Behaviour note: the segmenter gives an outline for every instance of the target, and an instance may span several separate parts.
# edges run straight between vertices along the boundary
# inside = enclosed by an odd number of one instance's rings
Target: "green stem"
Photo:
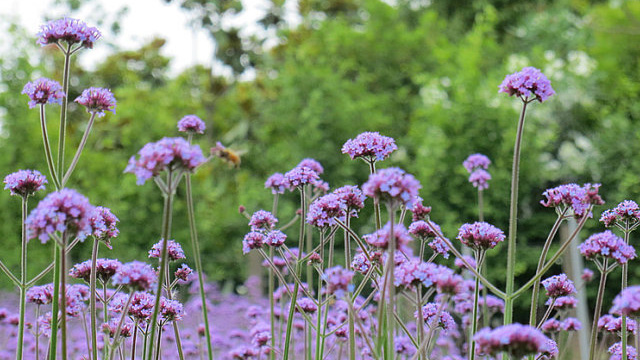
[[[71,48],[71,44],[68,44],[66,52],[64,53],[65,57],[63,75],[63,88],[64,96],[62,100],[60,115],[60,126],[58,148],[58,155],[57,172],[61,177],[64,170],[64,159],[65,139],[66,131],[67,111],[70,68]]]
[[[61,351],[62,359],[65,360],[67,359],[67,323],[66,300],[66,277],[67,271],[66,258],[67,260],[66,251],[67,236],[64,232],[62,235],[61,255],[60,260],[60,290],[61,296],[60,296],[61,330]]]
[[[469,350],[469,360],[475,360],[475,343],[474,336],[477,331],[478,323],[478,308],[480,288],[480,282],[478,277],[476,277],[475,282],[474,297],[474,301],[471,327],[469,333],[469,343],[471,344]],[[484,250],[477,250],[475,254],[476,260],[476,271],[480,274],[482,265],[484,258]],[[485,301],[486,304],[486,298]]]
[[[388,297],[387,318],[387,329],[388,341],[386,350],[387,358],[391,359],[395,351],[394,343],[395,327],[395,320],[393,316],[395,309],[395,291],[394,278],[396,241],[394,232],[395,210],[391,205],[388,208],[390,227],[389,235],[387,267],[387,277],[385,277]]]
[[[417,344],[421,344],[424,337],[424,321],[422,317],[422,284],[418,284],[416,287],[416,306],[417,314],[416,319],[417,335],[416,340]],[[424,359],[425,355],[422,351],[418,351],[418,359],[420,360]]]
[[[128,312],[131,302],[133,298],[134,290],[130,290],[127,301],[122,311],[122,313],[114,334],[114,339],[111,345],[109,360],[113,359],[117,348],[119,347],[119,343],[121,330]]]
[[[20,315],[18,333],[18,338],[16,354],[16,359],[21,360],[23,356],[23,350],[26,304],[26,293],[27,289],[26,285],[27,281],[27,248],[26,221],[26,215],[28,211],[28,197],[23,195],[22,200],[21,244],[21,275],[20,298]]]
[[[484,222],[484,209],[483,203],[484,205],[483,196],[483,189],[478,188],[478,221],[483,222]]]
[[[589,360],[595,360],[595,351],[597,340],[598,325],[598,321],[600,317],[600,313],[605,289],[606,280],[608,272],[606,271],[607,265],[607,260],[605,257],[603,268],[601,274],[598,291],[592,326],[591,332],[590,345]]]
[[[381,222],[381,218],[380,203],[378,198],[374,197],[375,223],[376,221],[376,230],[378,230],[382,227]],[[372,161],[368,161],[368,162],[370,169],[370,174],[375,174],[376,172],[375,161],[371,160]]]
[[[50,145],[49,140],[46,122],[46,118],[45,105],[41,103],[40,108],[40,117],[41,129],[46,160],[50,174],[52,180],[56,190],[60,190],[61,188],[57,175],[54,164]]]
[[[517,222],[519,173],[520,156],[526,110],[528,102],[524,100],[523,105],[518,124],[517,132],[514,149],[511,184],[510,209],[509,231],[508,238],[506,284],[506,293],[504,319],[504,324],[511,324],[513,315],[513,300],[512,295],[514,291],[516,252],[516,244]]]
[[[93,360],[98,360],[97,337],[97,325],[96,294],[97,270],[97,260],[99,240],[94,237],[94,241],[92,251],[92,263],[90,277],[90,312],[91,334],[91,355]],[[106,299],[103,300],[106,302]],[[105,306],[106,309],[106,303]]]
[[[84,148],[86,144],[88,137],[90,133],[96,116],[96,112],[92,112],[89,121],[77,150],[71,163],[69,167],[62,180],[61,186],[64,187],[74,170],[78,162]]]
[[[51,335],[50,339],[49,360],[54,360],[58,358],[56,356],[57,352],[57,344],[58,322],[59,305],[60,287],[60,262],[61,252],[59,248],[59,244],[55,243],[54,248],[54,277],[53,281],[54,287],[54,291],[52,305]]]
[[[104,282],[103,283],[103,296],[103,320],[104,324],[109,322],[108,309],[107,285],[107,284],[108,283]],[[104,345],[103,350],[103,359],[106,360],[108,355],[108,347]]]
[[[134,323],[133,332],[132,346],[131,353],[131,360],[135,360],[136,350],[136,346],[138,330],[138,320],[136,319]]]
[[[627,326],[627,316],[624,314],[622,314],[621,334],[622,348],[622,359],[627,359],[627,343],[628,339]],[[621,291],[623,291],[627,288],[628,284],[628,262],[625,262],[622,266],[622,270]],[[630,233],[629,226],[629,222],[627,219],[625,222],[624,240],[626,245],[629,245],[629,239]]]

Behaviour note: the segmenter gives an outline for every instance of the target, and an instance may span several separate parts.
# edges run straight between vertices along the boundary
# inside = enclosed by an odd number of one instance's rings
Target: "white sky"
[[[73,14],[72,17],[79,18],[87,22],[91,26],[96,26],[96,18],[105,12],[95,10],[98,6],[106,11],[106,23],[110,24],[115,18],[119,9],[126,6],[130,9],[120,21],[122,32],[115,38],[109,30],[98,27],[103,34],[103,41],[98,41],[91,51],[83,51],[80,60],[85,67],[91,68],[94,63],[110,51],[104,40],[114,43],[123,49],[136,49],[155,36],[165,38],[167,43],[162,54],[171,58],[171,73],[174,74],[197,63],[212,66],[213,45],[205,31],[193,31],[189,25],[191,15],[181,10],[177,4],[167,4],[162,0],[95,0],[82,8],[79,14]],[[7,16],[16,20],[30,32],[33,33],[34,41],[45,14],[54,19],[69,15],[64,13],[62,8],[54,5],[54,0],[0,0],[0,22],[6,22]],[[245,11],[233,24],[242,26],[243,33],[254,33],[259,30],[255,23],[266,10],[265,0],[243,0]],[[0,48],[4,48],[2,38],[0,36]],[[223,70],[214,68],[215,73]]]

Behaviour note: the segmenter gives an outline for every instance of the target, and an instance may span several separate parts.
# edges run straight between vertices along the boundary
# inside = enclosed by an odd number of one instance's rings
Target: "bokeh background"
[[[34,168],[46,173],[37,111],[28,109],[26,96],[20,94],[25,83],[40,76],[61,79],[61,57],[54,48],[41,48],[35,44],[37,28],[26,24],[66,16],[81,17],[104,32],[100,46],[76,58],[71,75],[70,99],[89,86],[111,87],[118,101],[117,113],[98,120],[70,185],[88,196],[93,203],[110,207],[120,218],[121,235],[108,255],[126,261],[143,258],[160,233],[162,198],[152,183],[137,187],[134,176],[122,173],[129,158],[147,142],[178,134],[175,124],[184,114],[198,114],[209,128],[197,141],[206,150],[219,140],[243,156],[239,168],[214,160],[194,176],[196,207],[206,275],[230,291],[243,291],[240,285],[249,273],[248,258],[241,255],[241,240],[247,229],[246,220],[236,209],[242,204],[250,211],[271,207],[271,194],[262,184],[271,173],[287,171],[307,156],[317,159],[326,167],[324,178],[333,186],[364,183],[369,172],[364,163],[354,162],[339,151],[343,143],[363,131],[376,131],[395,138],[399,148],[382,166],[400,166],[421,180],[424,202],[433,207],[432,217],[452,239],[460,225],[476,219],[476,194],[461,163],[471,153],[482,152],[492,159],[490,188],[485,192],[486,220],[507,230],[512,151],[520,102],[496,91],[504,76],[527,66],[539,67],[549,78],[558,95],[543,104],[532,104],[527,118],[521,172],[517,275],[521,281],[533,274],[541,245],[555,219],[554,211],[539,205],[544,189],[568,182],[598,182],[607,205],[596,210],[580,238],[604,229],[597,219],[601,211],[625,199],[640,200],[640,1],[541,0],[519,1],[396,0],[263,0],[145,0],[129,7],[93,0],[43,1],[50,7],[30,7],[3,0],[0,64],[0,173],[7,174],[22,168]],[[0,193],[0,259],[15,270],[19,260],[19,200]],[[51,260],[52,244],[29,243],[30,271],[37,273]],[[70,104],[69,144],[78,144],[88,117],[83,110]],[[175,205],[174,236],[190,252],[186,211],[182,200]],[[488,253],[489,276],[503,285],[506,247]],[[164,26],[152,29],[133,15],[141,11],[152,19],[155,9],[172,12]],[[281,201],[281,214],[294,213],[298,195],[288,194]],[[82,243],[71,254],[73,263],[88,259],[90,247]],[[370,230],[370,214],[364,213],[356,224],[362,234]],[[640,268],[631,265],[630,284],[639,283]],[[619,273],[613,272],[609,296],[616,295]],[[517,315],[528,316],[526,295]],[[57,139],[56,126],[50,126],[51,139]]]

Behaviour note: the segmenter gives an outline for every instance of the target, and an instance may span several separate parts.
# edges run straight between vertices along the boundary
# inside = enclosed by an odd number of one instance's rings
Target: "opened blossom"
[[[37,43],[43,46],[51,44],[55,44],[63,41],[70,45],[75,44],[80,44],[84,47],[88,48],[92,48],[94,44],[101,36],[101,34],[97,28],[88,26],[86,23],[80,20],[65,17],[61,19],[51,21],[44,25],[42,25],[39,33]]]
[[[594,205],[600,205],[605,204],[603,200],[598,194],[600,184],[593,185],[588,183],[581,186],[571,183],[548,189],[542,195],[546,198],[540,202],[544,207],[560,207],[560,211],[567,209],[571,209],[574,216],[579,217],[587,216],[592,217],[590,207]]]
[[[576,289],[572,281],[568,278],[566,274],[561,274],[552,276],[541,282],[546,291],[546,296],[553,298],[570,295],[576,293]]]
[[[525,67],[520,71],[506,76],[504,80],[499,87],[501,92],[506,93],[510,96],[516,95],[526,101],[536,100],[542,103],[555,94],[550,82],[544,74],[540,70],[533,67]]]
[[[271,212],[263,210],[258,210],[252,215],[250,220],[249,225],[252,231],[258,231],[263,230],[268,231],[274,228],[278,221],[278,220]]]
[[[179,243],[174,240],[169,240],[167,244],[167,252],[169,261],[174,261],[187,258],[186,257],[182,248],[182,247]],[[164,240],[160,240],[159,242],[153,245],[151,250],[149,250],[148,254],[149,258],[156,258],[160,259],[162,255],[162,251],[164,244]]]
[[[391,224],[389,221],[384,227],[371,234],[365,235],[362,237],[369,245],[383,249],[388,249],[391,238]],[[405,250],[406,246],[413,240],[405,228],[402,224],[395,224],[393,227],[393,233],[395,240],[396,248],[400,250]]]
[[[592,235],[579,246],[580,253],[588,259],[593,260],[610,259],[615,261],[620,264],[624,264],[636,257],[635,249],[631,246],[626,244],[624,240],[607,229],[606,231]]]
[[[12,195],[27,197],[32,195],[39,190],[44,190],[47,183],[46,177],[36,170],[20,170],[6,176],[4,180],[5,185],[4,189],[9,190]]]
[[[476,153],[468,156],[466,160],[463,162],[463,166],[464,166],[468,173],[471,173],[478,169],[482,169],[487,170],[491,163],[490,159],[486,156],[480,153]]]
[[[99,258],[96,262],[96,277],[103,282],[109,281],[116,273],[122,265],[122,263],[115,259],[109,259]],[[83,279],[84,281],[89,282],[92,268],[92,260],[87,260],[78,264],[77,264],[70,270],[69,275],[74,278]]]
[[[288,184],[283,174],[276,172],[268,178],[265,182],[265,188],[270,188],[273,194],[284,194],[288,187]]]
[[[61,104],[65,95],[61,85],[56,81],[45,78],[40,78],[32,82],[28,82],[24,87],[22,93],[27,95],[30,99],[29,104],[28,102],[30,108],[34,108],[38,105],[44,105],[51,103]]]
[[[604,211],[601,215],[600,221],[607,227],[614,226],[617,222],[623,229],[627,223],[632,226],[640,221],[640,208],[637,203],[631,200],[625,200],[615,207],[615,208]]]
[[[342,148],[342,154],[348,154],[352,159],[361,158],[367,162],[381,161],[387,158],[393,151],[397,150],[397,146],[394,139],[389,137],[383,136],[376,132],[365,132],[360,134],[354,139],[350,139],[346,141]]]
[[[494,248],[499,243],[505,240],[505,236],[502,230],[492,225],[485,222],[476,222],[472,224],[464,224],[460,227],[457,239],[461,241],[465,245],[474,249],[485,250]]]
[[[520,359],[524,356],[552,352],[554,349],[548,338],[539,330],[532,326],[515,323],[514,324],[506,325],[493,329],[486,328],[479,331],[475,334],[474,339],[476,343],[476,349],[479,355],[486,355],[495,356],[505,351],[516,359]]]
[[[121,266],[113,277],[111,282],[115,285],[121,285],[137,291],[143,291],[151,289],[153,285],[157,282],[157,275],[154,269],[148,264],[138,261],[131,261],[133,262],[126,263]]]
[[[362,187],[363,193],[367,196],[373,198],[379,198],[380,200],[389,202],[393,205],[400,203],[411,209],[418,196],[418,192],[421,187],[420,183],[412,175],[407,173],[403,170],[398,168],[386,168],[370,175],[368,180]]]
[[[85,89],[79,97],[74,100],[76,102],[86,107],[87,112],[97,115],[99,117],[103,117],[106,111],[110,111],[115,114],[116,100],[112,92],[108,89],[91,87],[92,88]]]
[[[610,312],[617,315],[623,315],[636,318],[640,316],[640,284],[635,286],[630,286],[623,290],[615,297],[613,301],[613,305]]]
[[[182,119],[178,121],[177,126],[179,131],[182,132],[203,134],[206,127],[204,121],[195,115],[185,115]]]
[[[335,194],[327,194],[312,202],[308,209],[306,222],[314,226],[321,228],[332,227],[337,225],[337,221],[345,221],[347,208],[346,204],[342,199],[342,198]]]

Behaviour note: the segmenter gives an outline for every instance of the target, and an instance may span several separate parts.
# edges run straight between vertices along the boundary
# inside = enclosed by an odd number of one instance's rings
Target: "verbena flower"
[[[115,114],[116,100],[112,92],[109,89],[92,87],[87,89],[83,90],[82,94],[74,100],[76,102],[86,107],[88,113],[94,114],[102,118],[105,114],[104,111],[110,111]]]
[[[365,235],[364,234],[363,239],[370,245],[379,248],[384,249],[388,249],[390,240],[391,223],[389,221],[384,227],[371,234]],[[412,237],[408,233],[404,226],[401,224],[395,224],[393,230],[396,244],[396,248],[402,250],[412,241]]]
[[[38,305],[46,305],[51,303],[53,299],[53,295],[54,289],[53,284],[48,284],[40,286],[34,286],[27,290],[26,297],[26,301]]]
[[[568,278],[566,274],[561,274],[552,276],[541,282],[546,291],[546,296],[553,298],[570,295],[576,293],[576,289],[573,282]]]
[[[299,167],[306,167],[311,169],[317,173],[319,175],[323,174],[324,173],[324,169],[323,167],[317,160],[309,158],[305,158],[296,166]]]
[[[345,292],[349,291],[350,284],[354,274],[353,272],[345,269],[341,266],[338,265],[327,269],[324,271],[323,278],[326,283],[326,292],[329,294],[335,294],[339,299]]]
[[[352,217],[357,217],[358,211],[364,208],[364,202],[366,197],[360,189],[357,186],[347,185],[341,187],[334,190],[333,193],[339,197],[340,201],[344,202],[346,206],[348,211],[348,215]]]
[[[5,185],[4,189],[9,190],[11,195],[15,195],[25,197],[31,196],[36,192],[40,190],[44,190],[47,183],[46,177],[36,170],[20,170],[6,176],[4,180]]]
[[[356,271],[362,274],[366,274],[369,270],[371,267],[371,263],[364,253],[362,252],[358,252],[354,257],[351,264],[351,268]]]
[[[163,323],[182,320],[183,315],[183,305],[179,302],[175,300],[170,300],[164,297],[161,297],[160,302],[160,313]]]
[[[286,183],[287,188],[291,190],[302,187],[307,184],[312,184],[319,179],[318,173],[312,169],[307,167],[302,167],[298,166],[283,175]]]
[[[555,94],[550,82],[540,70],[533,67],[525,67],[521,71],[506,76],[504,80],[499,87],[501,92],[507,93],[510,96],[516,95],[524,100],[537,100],[542,103]]]
[[[186,258],[185,254],[180,244],[174,240],[169,240],[167,244],[167,252],[169,261],[175,261]],[[153,245],[151,250],[149,250],[148,254],[149,258],[156,258],[160,259],[162,255],[162,250],[164,245],[164,241],[162,238],[159,242]]]
[[[276,172],[267,179],[265,183],[265,188],[271,188],[272,194],[284,194],[287,187],[287,183],[285,179],[283,174]]]
[[[428,243],[428,245],[434,252],[434,253],[442,255],[445,259],[449,259],[449,253],[450,249],[448,245],[446,244],[444,240],[439,237],[435,237],[432,241]]]
[[[493,329],[485,328],[477,332],[474,338],[476,345],[476,349],[479,355],[486,355],[495,356],[502,352],[506,352],[516,359],[520,359],[525,356],[548,352],[553,350],[552,344],[548,342],[549,339],[539,330],[531,326],[514,323]]]
[[[207,161],[199,146],[190,144],[183,138],[164,138],[158,141],[146,144],[138,153],[138,159],[134,156],[130,158],[129,162],[124,172],[135,174],[137,178],[137,184],[141,185],[151,178],[170,168],[174,168],[191,172],[195,170],[200,165]]]
[[[491,175],[485,170],[481,169],[477,169],[470,174],[468,181],[475,187],[481,190],[488,189],[489,186],[487,181],[491,180]]]
[[[423,201],[424,200],[419,197],[417,197],[414,201],[413,207],[409,210],[412,212],[412,221],[415,222],[421,220],[427,220],[430,213],[432,209],[428,206],[424,206],[422,203]]]
[[[332,227],[337,225],[337,221],[345,221],[347,208],[346,204],[338,195],[332,194],[327,194],[315,200],[309,207],[307,214],[306,222],[314,226],[321,228]]]
[[[486,296],[479,299],[479,306],[484,306],[486,302],[487,309],[491,312],[500,313],[504,313],[504,308],[505,302],[501,299],[497,297],[490,295],[486,295]]]
[[[625,200],[618,204],[615,208],[604,211],[601,215],[600,222],[601,220],[607,228],[619,222],[621,227],[624,228],[626,222],[628,221],[630,225],[633,225],[640,221],[640,208],[636,202],[629,200]]]
[[[413,235],[422,240],[426,240],[437,237],[437,233],[442,234],[441,228],[434,222],[427,223],[427,222],[422,220],[418,220],[411,223],[409,227],[408,232]],[[432,230],[435,229],[436,231]]]
[[[394,268],[394,285],[409,288],[422,285],[427,286],[431,286],[433,283],[432,278],[432,274],[437,266],[432,263],[427,263],[416,258],[402,263]]]
[[[265,244],[270,245],[268,246],[278,247],[282,246],[285,242],[287,238],[286,234],[279,230],[272,230],[266,234],[266,236],[263,240]]]
[[[457,239],[461,241],[465,245],[471,248],[476,249],[485,250],[494,248],[499,243],[505,240],[505,236],[502,230],[492,225],[485,222],[476,222],[472,224],[464,224],[460,227]]]
[[[113,277],[111,282],[115,285],[120,285],[131,288],[136,291],[145,291],[151,289],[153,285],[157,282],[157,275],[154,269],[148,264],[138,261],[131,261],[133,262],[126,263],[121,266]]]
[[[397,150],[397,147],[393,138],[380,135],[378,132],[365,132],[360,134],[354,139],[350,139],[346,141],[342,148],[342,154],[348,154],[352,159],[361,158],[368,162],[381,161],[387,158],[393,151]]]
[[[594,276],[594,272],[591,270],[587,268],[584,268],[582,273],[581,275],[581,279],[585,282],[591,282]]]
[[[107,323],[102,323],[102,329],[103,333],[107,334],[109,337],[113,339],[118,328],[119,322],[119,318],[113,318]],[[123,338],[127,338],[131,337],[134,330],[134,324],[130,319],[125,319],[120,328],[120,334],[119,336]]]
[[[40,31],[37,35],[38,37],[37,43],[44,46],[57,43],[64,40],[68,45],[79,44],[87,48],[92,48],[95,42],[101,37],[101,33],[94,27],[90,27],[84,22],[79,19],[66,18],[51,21],[46,24],[41,26]]]
[[[317,307],[315,303],[312,299],[305,297],[304,297],[297,300],[297,306],[304,312],[310,314],[314,313],[317,311]]]
[[[394,339],[394,345],[396,354],[401,355],[405,357],[411,357],[416,351],[415,347],[411,341],[407,336],[396,336]]]
[[[185,282],[189,280],[189,276],[193,273],[193,270],[187,265],[182,263],[181,267],[176,270],[174,274],[176,278]]]
[[[463,255],[464,260],[466,260],[468,264],[474,268],[475,269],[477,265],[477,263],[474,257],[466,255]],[[463,269],[467,267],[464,263],[460,258],[456,258],[454,261],[454,265],[459,268]]]
[[[111,279],[122,265],[120,261],[113,259],[107,259],[101,258],[96,260],[96,277],[105,283]],[[69,275],[74,278],[81,279],[87,282],[90,282],[92,264],[92,260],[87,260],[78,264],[77,264],[70,270]]]
[[[622,317],[617,317],[607,314],[600,317],[597,324],[598,329],[613,333],[620,333],[622,328]],[[637,324],[635,320],[630,318],[626,318],[626,324],[628,333],[635,334],[637,329]]]
[[[601,205],[605,203],[598,194],[600,184],[595,184],[593,185],[586,183],[582,187],[576,184],[567,184],[546,190],[543,194],[546,199],[541,201],[541,204],[546,207],[555,207],[564,206],[571,209],[576,217],[581,217],[586,216],[591,217],[592,215],[591,211],[588,211],[591,205]]]
[[[435,284],[438,294],[444,294],[455,295],[460,292],[461,292],[464,285],[464,278],[459,275],[454,273],[454,271],[447,267],[441,265],[437,265],[429,275],[431,279],[430,280]]]
[[[490,159],[486,156],[479,153],[468,155],[467,159],[463,163],[463,165],[467,171],[470,174],[476,170],[481,168],[487,170],[491,163]]]
[[[378,198],[384,201],[388,201],[393,205],[400,203],[411,209],[418,195],[418,192],[421,187],[420,183],[412,175],[407,173],[403,170],[398,168],[386,168],[370,175],[368,180],[362,187],[363,193],[367,196],[373,198]]]
[[[442,328],[445,334],[456,329],[456,324],[452,316],[446,311],[439,309],[438,304],[434,303],[428,303],[422,307],[421,314],[413,314],[417,318],[419,315],[423,319],[428,327],[434,330],[437,328]]]
[[[182,132],[203,134],[206,127],[204,121],[195,115],[185,115],[182,119],[178,121],[177,126],[179,131]]]
[[[622,344],[621,342],[617,342],[608,349],[608,351],[611,355],[612,356],[608,359],[611,360],[622,360]],[[627,345],[626,350],[627,355],[627,359],[623,359],[626,360],[633,360],[637,359],[637,354],[636,350],[633,346]]]
[[[149,320],[153,314],[153,310],[155,303],[155,295],[145,292],[135,292],[132,296],[131,304],[128,311],[129,315],[138,320],[141,321]]]
[[[24,87],[22,93],[27,95],[30,99],[29,104],[28,102],[30,108],[34,108],[38,105],[44,105],[51,103],[61,104],[65,95],[61,85],[56,81],[45,78],[40,78],[32,82],[28,82]]]
[[[243,254],[247,254],[253,249],[257,249],[261,248],[264,243],[265,239],[265,235],[259,232],[255,231],[250,231],[252,232],[247,233],[244,238],[242,242],[243,246]]]
[[[542,324],[540,328],[543,332],[548,333],[555,333],[560,331],[562,327],[562,323],[558,320],[554,318],[546,320],[543,324]]]
[[[636,257],[635,249],[631,246],[626,244],[623,239],[617,236],[607,229],[605,232],[597,233],[592,235],[579,246],[580,253],[588,259],[593,260],[597,260],[600,258],[608,258],[614,260],[620,264],[623,264]]]
[[[640,285],[628,287],[620,292],[613,300],[613,305],[610,312],[617,315],[623,315],[631,317],[640,317]]]
[[[571,309],[576,307],[578,302],[578,299],[573,296],[562,296],[555,298],[554,302],[552,298],[547,299],[547,300],[544,305],[551,306],[553,303],[553,307],[558,310],[562,310]]]
[[[62,189],[46,196],[29,215],[26,220],[27,233],[28,239],[39,238],[43,243],[47,241],[54,232],[66,232],[68,236],[74,236],[81,240],[92,234],[93,230],[90,219],[93,214],[95,208],[90,204],[87,198],[76,191],[71,189]]]
[[[90,222],[93,229],[92,235],[98,240],[104,241],[107,247],[111,249],[110,240],[118,236],[120,230],[116,227],[119,220],[107,207],[95,207],[95,210],[90,218]]]
[[[278,220],[271,212],[263,210],[258,210],[252,215],[248,225],[250,226],[252,231],[259,231],[263,230],[267,231],[272,230],[275,226],[277,224]]]
[[[581,329],[582,327],[582,323],[576,318],[572,317],[568,317],[561,322],[561,329],[564,331],[577,331]]]

